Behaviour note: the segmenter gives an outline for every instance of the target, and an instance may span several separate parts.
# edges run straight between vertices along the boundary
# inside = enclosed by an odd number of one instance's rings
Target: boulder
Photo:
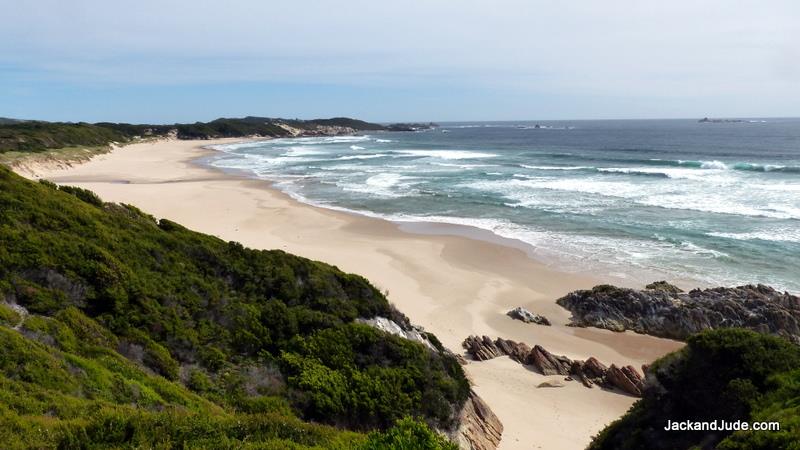
[[[480,337],[476,336],[470,336],[461,344],[473,358],[478,361],[482,361],[492,359],[496,357],[504,355],[504,354],[494,343],[488,336],[484,336]]]
[[[524,364],[531,350],[530,347],[523,343],[519,343],[509,340],[499,338],[495,340],[495,344],[498,349],[519,363]]]
[[[622,368],[618,368],[616,365],[612,364],[606,373],[606,379],[609,385],[626,393],[640,398],[642,394],[642,385],[643,379],[632,366],[626,366]]]
[[[534,367],[544,375],[568,375],[570,366],[572,365],[572,361],[565,357],[553,355],[541,346],[537,345],[529,352],[526,362]]]
[[[522,307],[516,307],[508,312],[507,315],[515,319],[522,321],[526,323],[533,323],[548,326],[552,325],[549,320],[543,316],[533,313],[526,309]]]
[[[563,387],[566,385],[565,384],[564,380],[558,379],[550,379],[542,382],[537,385],[537,388],[556,388]]]

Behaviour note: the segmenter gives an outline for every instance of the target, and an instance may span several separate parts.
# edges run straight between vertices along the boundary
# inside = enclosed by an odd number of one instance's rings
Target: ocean
[[[353,136],[282,139],[215,146],[220,152],[208,162],[214,167],[239,170],[257,178],[275,181],[275,186],[302,202],[379,217],[398,222],[431,222],[473,226],[526,244],[532,256],[561,270],[627,279],[632,284],[664,279],[707,285],[768,284],[780,289],[800,292],[800,119],[757,119],[738,122],[701,123],[696,120],[654,120],[445,123],[438,128],[419,132],[382,132]]]

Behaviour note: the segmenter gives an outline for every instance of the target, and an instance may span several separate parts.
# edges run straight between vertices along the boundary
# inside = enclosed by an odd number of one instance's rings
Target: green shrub
[[[192,369],[189,374],[187,382],[187,386],[194,391],[202,393],[209,391],[214,387],[210,379],[206,373],[200,369]]]
[[[630,449],[639,448],[666,449],[702,447],[712,448],[719,444],[720,448],[787,448],[782,446],[768,447],[782,440],[800,437],[799,420],[789,419],[797,412],[800,399],[800,348],[784,339],[740,329],[721,329],[692,336],[683,350],[660,359],[650,369],[652,380],[642,399],[637,402],[625,416],[611,424],[594,439],[590,449]],[[771,417],[782,419],[782,433],[762,432],[738,433],[730,437],[730,430],[711,433],[693,431],[679,432],[663,430],[668,421],[753,420],[766,420]],[[771,442],[765,447],[759,443]]]
[[[16,326],[22,319],[18,313],[7,304],[3,303],[0,303],[0,325],[12,326]]]
[[[103,202],[96,194],[91,191],[79,187],[69,186],[61,186],[59,190],[66,192],[75,196],[81,200],[85,202],[94,206],[101,207],[103,206]]]
[[[394,426],[383,433],[370,433],[366,442],[359,447],[362,450],[458,450],[458,446],[432,430],[423,423],[408,417],[397,421]]]

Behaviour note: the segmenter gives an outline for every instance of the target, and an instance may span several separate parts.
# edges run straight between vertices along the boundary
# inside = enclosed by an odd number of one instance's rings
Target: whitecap
[[[519,164],[520,167],[525,168],[536,170],[562,170],[566,171],[575,170],[582,170],[593,169],[593,167],[583,166],[536,166],[523,164]]]
[[[321,155],[326,153],[324,152],[308,148],[303,146],[291,146],[284,154],[284,156],[295,156],[293,157],[316,155]]]
[[[371,159],[389,156],[388,154],[382,153],[376,153],[374,154],[365,154],[347,155],[336,158],[336,160],[350,160],[367,159]]]
[[[800,229],[793,229],[785,228],[783,229],[779,229],[745,232],[710,232],[706,235],[717,237],[744,241],[755,240],[760,240],[778,242],[787,242],[800,243]]]
[[[490,158],[498,156],[498,155],[490,153],[469,151],[449,150],[398,150],[396,153],[409,156],[422,157],[428,157],[449,160],[465,159],[484,158]]]

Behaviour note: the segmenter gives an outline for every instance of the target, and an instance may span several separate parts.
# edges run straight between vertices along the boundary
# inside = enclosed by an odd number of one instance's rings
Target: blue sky
[[[160,123],[252,115],[310,118],[346,115],[376,121],[425,120],[477,120],[780,116],[800,116],[800,1],[572,1],[462,0],[458,1],[410,0],[403,2],[349,1],[100,1],[90,0],[21,2],[0,0],[4,18],[0,35],[0,116],[50,120],[115,121]]]

